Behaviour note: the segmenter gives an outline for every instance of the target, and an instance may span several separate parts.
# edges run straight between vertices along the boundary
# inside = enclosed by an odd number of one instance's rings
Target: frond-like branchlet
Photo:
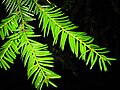
[[[90,68],[91,70],[97,61],[99,65],[101,72],[102,70],[107,71],[107,69],[106,62],[111,65],[111,60],[117,60],[113,58],[108,58],[108,57],[104,55],[110,51],[105,50],[107,49],[106,48],[102,48],[92,42],[95,39],[89,36],[84,32],[77,32],[73,30],[79,27],[75,25],[69,20],[69,19],[61,10],[61,8],[57,8],[57,6],[53,4],[48,0],[45,0],[49,3],[45,5],[38,4],[42,0],[3,0],[4,5],[5,4],[7,13],[9,10],[9,14],[7,18],[2,20],[1,24],[0,25],[0,35],[3,41],[5,38],[9,39],[0,49],[0,67],[5,69],[6,70],[10,67],[9,63],[13,64],[15,59],[16,59],[16,54],[21,54],[21,57],[24,64],[27,68],[27,72],[28,78],[32,78],[32,82],[38,90],[42,90],[41,89],[44,83],[48,86],[50,85],[48,84],[54,85],[52,86],[57,87],[51,80],[53,79],[60,78],[60,76],[54,72],[50,70],[49,69],[53,66],[54,60],[51,53],[47,50],[47,45],[45,45],[32,39],[32,37],[36,38],[40,36],[41,35],[35,35],[34,29],[35,28],[27,23],[36,19],[32,18],[36,15],[39,19],[40,20],[39,25],[39,27],[42,27],[43,35],[45,37],[49,35],[49,32],[52,32],[53,39],[53,45],[58,43],[59,41],[60,43],[60,47],[63,51],[64,50],[66,43],[67,39],[68,40],[71,51],[80,59],[81,57],[86,63],[87,66],[90,62]],[[60,36],[60,41],[58,40],[59,38]],[[18,52],[21,51],[20,53]]]
[[[0,66],[1,68],[5,68],[6,71],[8,67],[9,69],[10,67],[8,63],[8,62],[13,63],[13,59],[17,58],[16,57],[16,53],[19,54],[19,52],[17,51],[21,50],[21,54],[22,60],[24,64],[27,68],[27,71],[28,79],[33,77],[32,82],[38,90],[42,90],[41,89],[44,83],[48,86],[50,85],[48,84],[54,85],[52,86],[57,87],[52,81],[52,79],[60,78],[60,76],[54,72],[50,70],[48,70],[52,67],[53,67],[54,60],[51,54],[47,49],[47,45],[43,45],[43,44],[33,40],[32,39],[33,36],[35,38],[41,36],[39,35],[35,35],[34,29],[35,28],[27,23],[30,21],[36,20],[32,17],[34,16],[33,7],[34,9],[37,1],[38,0],[3,0],[3,2],[6,6],[6,10],[9,11],[9,17],[2,21],[2,23],[0,26],[1,30],[1,34],[0,34],[3,40],[6,36],[10,39],[5,45],[4,44],[0,51]],[[16,13],[17,14],[12,14],[12,13]],[[11,31],[11,33],[8,32]],[[12,35],[10,34],[13,33]]]
[[[91,65],[90,69],[92,69],[97,60],[99,61],[99,65],[101,72],[103,67],[104,71],[107,71],[106,61],[107,62],[110,64],[110,60],[117,60],[113,58],[109,58],[105,56],[105,53],[108,53],[108,51],[106,51],[106,48],[102,48],[97,45],[93,44],[92,45],[94,38],[87,36],[85,32],[76,32],[73,30],[77,28],[77,26],[72,23],[68,18],[61,10],[60,8],[56,8],[56,6],[50,7],[52,6],[39,6],[38,8],[40,9],[39,18],[40,19],[39,26],[42,26],[42,29],[44,33],[44,37],[49,34],[50,30],[51,31],[54,39],[53,44],[53,45],[57,43],[58,41],[58,36],[60,36],[60,47],[63,51],[66,43],[66,40],[70,41],[69,42],[70,47],[72,51],[76,56],[77,57],[82,58],[82,60],[86,61],[86,65],[88,65],[89,61]]]
[[[15,59],[16,59],[16,54],[19,54],[18,47],[18,42],[19,44],[18,40],[19,36],[20,35],[14,34],[13,35],[8,38],[10,38],[0,49],[0,67],[5,69],[6,70],[10,68],[9,63],[13,64]]]
[[[38,35],[34,35],[34,33],[31,29],[30,31],[30,27],[32,30],[32,27],[28,26],[26,27],[29,27],[29,31],[28,29],[25,33],[24,31],[22,36],[21,34],[21,37],[20,42],[21,42],[19,46],[20,46],[21,50],[21,56],[24,63],[24,66],[27,66],[27,72],[28,70],[27,74],[29,79],[32,75],[33,77],[32,84],[34,84],[37,89],[40,90],[41,90],[42,87],[45,82],[47,86],[50,84],[56,87],[56,85],[55,84],[51,82],[51,78],[52,79],[60,78],[60,76],[52,71],[46,68],[54,67],[53,66],[53,60],[54,60],[52,56],[51,57],[51,53],[47,50],[47,45],[44,45],[38,42],[28,38],[34,37],[38,37]]]
[[[18,3],[17,5],[17,0],[4,0],[3,0],[2,4],[3,2],[6,7],[7,8],[5,8],[8,13],[9,11],[9,15],[10,14],[14,12],[17,12],[18,10],[18,5],[17,7]],[[19,1],[21,0],[18,0]]]
[[[18,22],[19,15],[18,17],[18,13],[14,13],[12,14],[5,19],[3,19],[0,25],[0,35],[3,41],[5,38],[5,37],[10,35],[10,33],[12,33],[16,31],[17,31],[18,25],[17,20]]]

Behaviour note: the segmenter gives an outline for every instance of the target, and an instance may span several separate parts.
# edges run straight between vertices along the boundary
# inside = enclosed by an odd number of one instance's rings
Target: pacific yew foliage
[[[54,59],[52,55],[48,49],[48,45],[40,43],[42,42],[40,41],[35,41],[34,38],[40,38],[41,35],[36,35],[35,32],[35,27],[34,27],[28,23],[31,22],[35,22],[37,18],[38,21],[39,19],[39,32],[43,32],[43,37],[47,38],[47,37],[51,31],[53,38],[53,46],[59,42],[60,43],[59,47],[63,50],[65,49],[66,42],[68,39],[68,43],[70,47],[72,53],[76,55],[76,57],[85,61],[86,65],[90,64],[90,68],[91,70],[96,63],[99,65],[101,72],[102,70],[107,71],[107,67],[106,64],[107,62],[110,66],[111,64],[110,60],[117,60],[114,58],[110,58],[105,55],[105,54],[109,52],[106,48],[102,48],[99,46],[93,43],[94,38],[93,38],[89,36],[84,32],[76,32],[75,29],[79,27],[75,25],[70,21],[69,17],[64,14],[61,10],[61,8],[59,8],[54,4],[47,0],[42,0],[45,1],[41,3],[41,0],[3,0],[3,2],[2,2],[5,6],[6,11],[9,13],[7,17],[1,21],[0,26],[0,35],[2,39],[6,41],[5,44],[2,45],[0,49],[0,67],[6,70],[10,68],[10,64],[14,64],[14,60],[16,59],[17,54],[21,54],[21,59],[25,67],[27,67],[27,73],[28,79],[32,77],[32,82],[38,90],[41,90],[44,83],[45,83],[48,88],[49,84],[54,85],[52,86],[57,87],[52,80],[53,79],[61,78],[61,76],[57,74],[53,71],[52,72],[51,67],[53,67]]]

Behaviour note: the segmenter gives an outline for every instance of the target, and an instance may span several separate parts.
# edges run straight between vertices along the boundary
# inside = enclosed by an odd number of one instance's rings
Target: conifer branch
[[[102,48],[99,46],[93,43],[94,38],[93,38],[89,36],[84,32],[76,32],[75,29],[79,28],[71,22],[68,16],[67,16],[62,12],[61,8],[59,8],[54,4],[53,4],[48,0],[46,0],[48,4],[39,4],[40,0],[3,0],[4,5],[6,6],[6,11],[9,12],[9,16],[4,19],[3,19],[0,25],[0,35],[3,41],[5,39],[9,39],[0,49],[0,68],[4,68],[6,70],[10,68],[10,63],[14,65],[14,61],[16,58],[17,54],[21,54],[22,60],[25,67],[27,67],[27,71],[28,79],[32,77],[32,82],[38,90],[42,90],[43,84],[47,85],[48,88],[49,84],[53,85],[54,87],[58,87],[53,83],[52,79],[57,79],[62,77],[49,69],[53,67],[54,60],[51,53],[47,50],[48,46],[32,39],[38,37],[42,35],[36,35],[34,30],[35,28],[28,23],[34,20],[35,20],[34,16],[38,16],[39,22],[39,27],[41,27],[43,32],[43,37],[49,36],[49,32],[52,32],[53,40],[53,45],[57,44],[59,41],[60,43],[59,47],[63,50],[64,50],[67,43],[66,42],[68,39],[68,43],[71,50],[73,54],[75,54],[77,58],[84,60],[86,63],[86,65],[90,64],[90,69],[92,69],[94,65],[98,62],[101,72],[102,70],[107,71],[107,62],[110,66],[111,64],[111,60],[117,60],[114,58],[110,58],[105,55],[105,54],[109,52],[106,48]]]
[[[42,26],[42,29],[44,33],[44,38],[47,34],[47,37],[49,33],[51,30],[54,40],[52,45],[57,44],[58,40],[58,36],[61,36],[60,41],[60,47],[63,51],[66,43],[67,38],[68,39],[70,47],[72,51],[76,56],[77,57],[79,56],[80,58],[78,59],[82,58],[82,60],[86,61],[86,65],[88,65],[89,62],[91,62],[91,66],[90,69],[92,69],[97,60],[99,61],[99,65],[101,72],[102,70],[107,71],[107,67],[105,62],[109,62],[111,60],[117,60],[114,58],[109,58],[103,54],[110,52],[105,49],[107,48],[102,48],[95,44],[92,44],[94,39],[93,37],[87,36],[85,32],[75,32],[74,29],[79,28],[71,22],[68,18],[61,10],[62,9],[58,8],[55,6],[52,7],[47,5],[48,6],[39,6],[40,11],[39,18],[40,19],[39,26]]]

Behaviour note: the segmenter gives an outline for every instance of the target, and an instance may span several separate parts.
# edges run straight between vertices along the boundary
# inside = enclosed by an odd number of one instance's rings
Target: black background
[[[89,66],[86,66],[84,62],[81,60],[76,59],[74,55],[70,52],[68,47],[64,52],[61,52],[60,48],[59,50],[57,44],[54,48],[50,46],[49,48],[53,53],[54,56],[56,60],[54,69],[57,73],[61,75],[63,77],[59,80],[55,80],[55,81],[58,86],[58,88],[54,88],[50,86],[49,88],[43,87],[43,90],[77,90],[92,89],[96,89],[115,88],[119,88],[120,80],[120,73],[119,75],[120,70],[119,43],[120,32],[119,34],[120,26],[120,9],[119,0],[51,0],[51,2],[55,3],[57,6],[62,8],[62,9],[70,18],[75,24],[79,26],[79,29],[76,31],[84,31],[88,33],[88,35],[89,35],[95,38],[95,43],[103,47],[106,47],[111,51],[108,56],[117,58],[117,61],[112,61],[112,66],[108,66],[108,71],[106,72],[102,72],[100,71],[98,66],[97,65],[91,70],[89,70]],[[0,90],[9,90],[7,89],[14,90],[19,90],[17,89],[26,90],[36,90],[32,84],[31,86],[31,80],[27,80],[27,75],[26,70],[27,69],[23,67],[23,65],[21,60],[18,55],[14,65],[11,65],[11,69],[7,71],[0,69]],[[5,12],[3,5],[0,4],[0,20],[4,18],[7,14]],[[4,43],[1,39],[0,44],[1,45]],[[49,40],[47,40],[49,45],[51,45]],[[55,52],[58,51],[58,53]],[[60,61],[62,60],[63,62]]]

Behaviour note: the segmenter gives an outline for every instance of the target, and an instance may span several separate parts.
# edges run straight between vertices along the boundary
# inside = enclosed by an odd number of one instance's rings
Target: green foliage
[[[86,63],[87,66],[89,62],[91,65],[90,69],[92,69],[97,60],[99,60],[99,64],[100,70],[104,69],[104,71],[107,71],[106,62],[111,65],[110,60],[117,60],[113,58],[109,58],[105,56],[105,52],[106,53],[110,52],[105,49],[107,48],[102,48],[97,45],[93,44],[92,43],[94,39],[95,38],[93,38],[89,36],[87,36],[85,32],[76,32],[73,30],[77,28],[77,26],[72,23],[69,19],[67,15],[66,17],[65,15],[60,9],[55,6],[54,7],[48,6],[43,6],[45,7],[41,7],[40,14],[40,25],[39,25],[40,27],[42,22],[42,29],[44,32],[44,37],[49,35],[50,30],[51,31],[54,39],[53,43],[54,44],[52,45],[57,44],[58,40],[58,36],[60,36],[60,47],[63,51],[65,46],[67,40],[68,40],[71,50],[76,56],[77,57],[82,58]],[[36,12],[38,12],[37,10]]]
[[[7,40],[7,41],[0,49],[0,67],[5,69],[6,70],[10,68],[10,64],[14,64],[14,60],[16,59],[16,55],[20,53],[24,66],[27,67],[27,71],[28,79],[32,77],[32,82],[38,90],[41,90],[44,83],[48,86],[49,86],[49,84],[53,85],[54,87],[58,87],[53,83],[52,79],[60,78],[61,76],[55,73],[55,72],[49,69],[53,66],[54,60],[51,53],[47,50],[48,46],[39,42],[34,40],[33,38],[37,38],[41,36],[40,35],[36,35],[34,29],[35,29],[33,26],[29,25],[29,22],[33,21],[38,18],[39,20],[39,27],[41,27],[43,32],[43,35],[46,39],[49,34],[49,32],[52,32],[53,40],[53,45],[57,44],[59,41],[60,45],[60,47],[63,51],[65,49],[66,41],[68,40],[71,51],[75,54],[77,58],[84,60],[86,63],[86,65],[91,64],[90,68],[91,70],[97,61],[101,71],[103,70],[107,72],[107,68],[106,63],[110,64],[111,66],[111,60],[117,60],[114,58],[108,58],[105,54],[109,52],[105,49],[107,48],[102,48],[99,46],[93,43],[94,38],[93,38],[89,36],[84,32],[76,32],[75,29],[79,27],[75,25],[74,25],[64,13],[55,5],[48,1],[49,0],[45,1],[49,4],[39,4],[41,0],[3,0],[3,3],[6,7],[6,11],[10,13],[9,14],[6,18],[1,21],[0,28],[0,35],[2,39],[3,40]]]

